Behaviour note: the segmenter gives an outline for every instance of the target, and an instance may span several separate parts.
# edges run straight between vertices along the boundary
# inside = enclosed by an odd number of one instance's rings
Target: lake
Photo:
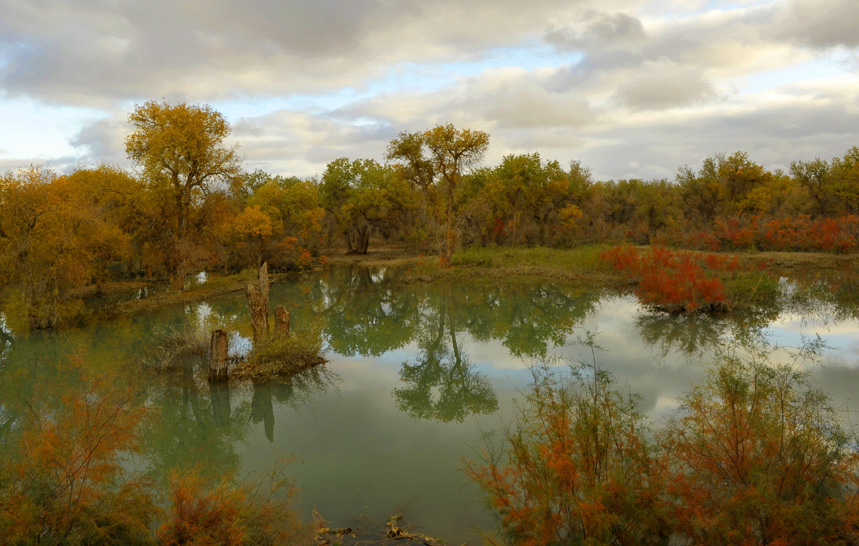
[[[307,520],[314,509],[334,526],[381,527],[391,514],[403,514],[408,523],[455,544],[480,542],[473,528],[493,529],[494,523],[478,492],[457,469],[483,445],[482,435],[498,429],[515,414],[514,400],[531,378],[529,367],[542,362],[561,367],[578,360],[612,371],[619,384],[640,395],[639,409],[651,417],[655,427],[678,406],[678,397],[701,378],[715,353],[758,331],[774,344],[796,346],[819,335],[828,345],[817,364],[807,364],[813,383],[829,393],[839,408],[848,409],[859,381],[859,330],[854,305],[811,285],[782,280],[782,298],[764,307],[718,317],[672,316],[646,311],[632,295],[571,284],[539,281],[402,283],[397,269],[343,267],[296,277],[271,286],[271,308],[279,304],[291,311],[293,327],[321,329],[330,363],[283,383],[208,385],[202,357],[176,359],[172,371],[154,373],[146,366],[161,355],[152,348],[175,331],[198,332],[203,338],[217,325],[230,329],[232,353],[240,355],[250,348],[250,329],[243,295],[214,298],[201,303],[97,321],[86,328],[16,337],[0,321],[0,417],[5,435],[18,420],[12,400],[42,395],[44,384],[64,389],[62,363],[72,359],[93,370],[119,371],[139,389],[157,420],[146,429],[146,454],[132,464],[156,476],[165,476],[172,468],[199,465],[212,475],[236,470],[241,476],[264,471],[280,459],[292,458],[288,468],[302,491],[298,508]],[[582,342],[590,333],[599,347],[594,353]]]

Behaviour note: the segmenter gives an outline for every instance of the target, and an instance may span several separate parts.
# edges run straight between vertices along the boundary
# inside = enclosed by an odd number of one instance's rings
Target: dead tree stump
[[[254,338],[254,342],[257,343],[266,340],[269,336],[269,330],[267,316],[267,302],[264,301],[260,290],[255,284],[249,283],[247,289],[247,294],[248,306]]]
[[[208,369],[208,379],[213,382],[226,381],[228,378],[228,364],[227,360],[228,352],[228,341],[227,334],[223,329],[213,330],[211,339]]]
[[[266,306],[266,310],[268,309],[269,295],[269,286],[270,286],[268,274],[267,262],[265,262],[260,266],[258,275],[259,281],[259,286],[261,294]]]
[[[290,313],[281,306],[277,306],[274,313],[275,315],[275,336],[288,336],[290,329]]]

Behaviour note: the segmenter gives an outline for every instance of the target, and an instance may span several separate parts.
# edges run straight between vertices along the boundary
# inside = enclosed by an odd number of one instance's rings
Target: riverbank
[[[402,270],[400,282],[431,282],[467,279],[581,282],[604,288],[622,289],[631,285],[628,277],[614,270],[600,259],[600,254],[612,245],[585,245],[569,249],[531,248],[468,248],[455,253],[450,268],[441,268],[437,257],[418,253],[399,245],[372,248],[366,255],[335,253],[328,254],[326,265],[302,272],[270,274],[273,283],[334,267],[352,266],[382,268],[398,268]],[[116,299],[110,306],[111,312],[132,313],[174,305],[194,303],[205,299],[244,291],[248,283],[256,279],[255,271],[247,270],[233,275],[223,276],[212,274],[203,283],[191,282],[183,292],[170,291],[156,283],[136,282],[122,282],[106,284],[102,292]],[[859,259],[855,254],[780,252],[733,252],[720,254],[729,258],[736,257],[742,271],[770,273],[772,278],[818,276],[844,272],[855,276]],[[757,294],[761,284],[757,276],[750,278],[732,278],[731,290],[746,299],[750,290]]]

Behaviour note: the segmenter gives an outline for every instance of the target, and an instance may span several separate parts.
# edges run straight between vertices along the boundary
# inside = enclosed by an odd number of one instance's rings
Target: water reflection
[[[303,290],[295,287],[280,296],[293,305],[302,291],[299,306],[316,312],[324,321],[323,330],[331,350],[341,355],[375,357],[416,343],[419,351],[415,358],[402,363],[399,376],[406,386],[393,390],[398,406],[412,417],[445,421],[462,421],[467,415],[490,413],[498,407],[492,386],[474,368],[457,337],[463,332],[476,341],[487,342],[500,339],[511,355],[518,357],[544,356],[549,349],[564,344],[578,322],[595,309],[601,292],[570,285],[554,285],[550,283],[491,283],[485,282],[416,284],[402,282],[397,269],[375,270],[358,266],[332,270]]]
[[[234,470],[241,461],[241,449],[254,425],[260,425],[270,444],[275,438],[275,400],[280,405],[297,407],[337,385],[337,375],[328,370],[314,368],[300,373],[285,380],[266,383],[208,382],[205,359],[197,355],[185,355],[175,372],[157,374],[149,389],[149,400],[154,418],[146,435],[148,442],[147,452],[154,475],[164,476],[172,469],[179,467],[193,467],[205,471],[207,476],[217,477]]]
[[[274,417],[272,399],[272,395],[270,383],[265,383],[253,382],[252,387],[253,395],[251,405],[250,421],[255,424],[262,422],[264,423],[265,435],[269,442],[274,442]]]
[[[828,326],[840,320],[838,345],[855,348],[827,358],[828,367],[814,370],[814,380],[841,401],[855,395],[859,349],[856,294],[831,293],[823,281],[786,281],[782,299],[745,312],[713,317],[670,316],[645,312],[632,300],[572,283],[468,281],[405,284],[396,269],[380,271],[356,267],[297,277],[271,287],[272,306],[284,305],[297,326],[322,329],[332,362],[277,384],[230,383],[213,385],[206,381],[204,357],[187,354],[176,360],[174,373],[141,374],[140,355],[149,352],[158,332],[166,328],[185,333],[206,332],[217,326],[230,329],[231,356],[246,352],[249,329],[244,296],[232,295],[197,304],[120,317],[60,334],[10,335],[0,326],[0,448],[15,432],[25,406],[15,400],[39,398],[48,405],[76,380],[55,363],[74,358],[93,371],[125,369],[127,384],[139,385],[154,421],[145,430],[147,463],[154,476],[163,476],[178,465],[197,466],[212,477],[236,470],[264,470],[271,460],[296,454],[300,462],[294,470],[308,503],[338,522],[361,511],[384,519],[398,503],[412,502],[428,526],[458,544],[466,540],[465,533],[439,527],[441,522],[473,525],[481,503],[459,504],[464,479],[455,470],[459,455],[479,442],[482,424],[491,427],[496,417],[481,417],[498,409],[508,412],[516,388],[528,382],[527,363],[547,354],[576,359],[574,339],[586,330],[601,332],[596,342],[609,348],[598,360],[644,400],[642,409],[652,416],[669,415],[678,396],[700,377],[702,355],[760,329],[800,330],[790,313]],[[49,394],[39,385],[57,385],[57,393]]]
[[[400,380],[409,386],[393,390],[398,407],[412,417],[422,419],[434,419],[444,422],[455,420],[461,422],[468,414],[484,414],[494,412],[498,406],[495,392],[484,376],[475,371],[457,342],[457,329],[454,323],[454,315],[450,311],[451,299],[449,291],[430,312],[436,312],[435,321],[425,314],[426,329],[419,334],[418,344],[420,351],[413,363],[403,362],[400,371]]]

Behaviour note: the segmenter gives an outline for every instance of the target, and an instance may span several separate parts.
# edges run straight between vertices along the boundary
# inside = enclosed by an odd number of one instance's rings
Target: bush
[[[664,435],[665,449],[674,465],[671,492],[674,498],[678,534],[689,543],[717,545],[774,544],[856,544],[859,539],[857,532],[857,472],[859,465],[854,438],[844,428],[826,396],[808,384],[808,375],[785,365],[773,365],[759,358],[747,361],[731,357],[712,370],[704,383],[695,387],[684,397],[678,414]]]
[[[738,266],[736,259],[730,260],[721,255],[684,252],[678,252],[660,247],[654,247],[645,252],[641,252],[630,246],[620,246],[604,251],[600,257],[615,269],[632,277],[637,283],[635,293],[642,303],[654,309],[672,313],[711,312],[726,311],[729,307],[725,294],[724,283],[712,273],[719,271],[736,271]]]
[[[16,545],[180,545],[240,545],[307,544],[311,540],[292,507],[294,488],[281,472],[282,466],[250,483],[237,483],[229,477],[214,487],[206,487],[196,472],[173,473],[166,498],[162,490],[139,473],[128,471],[128,456],[140,453],[142,445],[142,427],[151,417],[139,395],[108,376],[88,378],[78,366],[68,371],[81,385],[57,396],[50,384],[32,400],[20,400],[21,420],[7,431],[0,448],[0,543]]]
[[[571,381],[562,381],[547,368],[535,368],[533,385],[514,425],[506,430],[501,448],[488,447],[480,462],[467,464],[465,472],[488,493],[492,506],[499,514],[503,531],[513,544],[540,546],[556,544],[666,544],[669,538],[668,513],[663,494],[663,469],[643,435],[642,416],[635,410],[634,399],[613,389],[611,375],[594,367],[575,367]]]
[[[158,543],[167,546],[197,546],[284,545],[309,543],[309,528],[301,523],[292,508],[295,489],[292,483],[277,470],[264,479],[245,485],[235,484],[230,475],[216,486],[206,487],[196,472],[174,473],[170,479],[170,508],[165,521],[158,530]]]
[[[52,409],[41,402],[51,394],[25,404],[20,433],[0,459],[0,534],[6,544],[144,544],[149,542],[149,526],[156,514],[148,482],[125,474],[122,454],[140,452],[139,427],[147,412],[136,403],[133,391],[115,386],[106,377],[88,381],[79,389],[66,393]]]

